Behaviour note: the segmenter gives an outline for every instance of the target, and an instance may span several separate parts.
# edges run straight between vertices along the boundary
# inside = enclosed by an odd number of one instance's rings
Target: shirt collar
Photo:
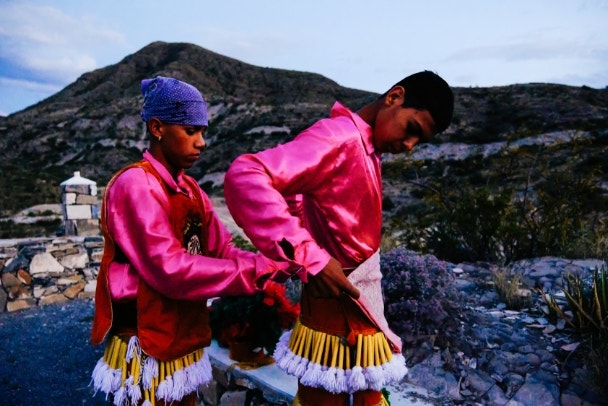
[[[171,175],[167,169],[148,151],[150,150],[145,150],[143,156],[144,159],[150,162],[150,163],[170,189],[174,190],[174,191],[182,194],[184,190],[188,189],[179,186],[185,184],[183,177],[184,171],[180,170],[177,176],[177,183]]]
[[[372,140],[372,127],[366,122],[357,114],[353,112],[339,102],[335,102],[331,109],[330,116],[332,118],[340,116],[345,116],[350,117],[353,122],[359,131],[361,138],[365,148],[368,155],[371,155],[376,152]]]

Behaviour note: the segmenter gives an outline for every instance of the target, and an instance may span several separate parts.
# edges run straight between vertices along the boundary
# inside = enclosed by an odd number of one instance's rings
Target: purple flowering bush
[[[422,255],[401,247],[397,247],[381,255],[381,268],[383,275],[382,283],[385,305],[385,315],[391,327],[406,343],[416,341],[418,336],[435,334],[448,317],[453,309],[453,305],[450,299],[454,299],[457,294],[455,289],[451,287],[452,275],[448,268],[448,263],[440,260],[430,254]]]

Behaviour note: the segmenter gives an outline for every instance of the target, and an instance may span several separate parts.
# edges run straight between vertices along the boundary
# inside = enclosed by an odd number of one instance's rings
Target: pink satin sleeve
[[[334,120],[321,120],[290,142],[255,154],[242,155],[232,163],[224,178],[224,193],[228,207],[237,224],[242,228],[260,252],[275,260],[292,260],[295,264],[303,266],[305,273],[316,275],[333,256],[345,266],[354,266],[368,257],[378,248],[381,217],[379,187],[376,175],[370,176],[374,169],[370,170],[359,133],[350,118]],[[290,258],[290,247],[294,249]]]
[[[107,198],[107,218],[108,228],[116,244],[124,253],[130,264],[111,264],[109,271],[110,292],[115,300],[135,297],[140,277],[154,289],[170,298],[184,300],[198,300],[223,295],[253,294],[268,276],[277,271],[277,265],[261,255],[238,249],[232,245],[230,234],[214,212],[207,196],[203,193],[207,219],[207,248],[210,256],[190,255],[175,237],[168,219],[169,203],[165,193],[155,177],[138,168],[133,168],[120,175],[113,184]]]
[[[311,166],[304,161],[286,159],[289,155],[286,145],[254,155],[245,155],[236,159],[227,172],[224,179],[224,194],[227,205],[235,222],[241,227],[259,251],[270,258],[303,266],[299,277],[306,282],[306,274],[316,274],[329,262],[330,256],[324,249],[320,247],[307,229],[303,227],[302,218],[296,214],[301,210],[300,205],[290,205],[284,196],[300,192],[297,187],[297,175]],[[300,203],[295,198],[291,203]]]

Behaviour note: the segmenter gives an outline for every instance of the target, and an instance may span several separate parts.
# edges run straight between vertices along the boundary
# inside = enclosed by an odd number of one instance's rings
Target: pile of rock
[[[67,237],[52,239],[47,238],[16,240],[0,240],[0,270],[1,274],[0,305],[0,312],[11,312],[36,306],[63,302],[80,298],[90,298],[94,296],[97,274],[103,253],[103,239],[100,235],[86,237]]]
[[[461,301],[453,306],[458,309],[432,336],[414,336],[404,347],[404,354],[409,361],[410,370],[404,381],[426,388],[433,398],[442,400],[447,404],[483,404],[516,406],[539,405],[608,405],[607,389],[598,387],[590,364],[586,362],[585,337],[568,328],[563,320],[552,320],[543,299],[535,288],[540,287],[558,300],[563,299],[562,284],[565,273],[573,273],[584,279],[603,262],[596,260],[569,260],[552,257],[545,257],[511,264],[510,271],[523,279],[522,295],[529,297],[529,307],[518,311],[507,309],[492,284],[493,275],[497,270],[482,264],[456,264],[452,270],[458,275],[453,284],[461,293]]]

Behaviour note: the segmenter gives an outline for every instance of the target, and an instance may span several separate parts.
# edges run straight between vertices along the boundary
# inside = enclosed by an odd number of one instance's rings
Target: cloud
[[[61,90],[61,85],[50,84],[41,82],[24,79],[13,79],[5,77],[0,77],[0,107],[0,115],[5,116],[20,110],[37,102]]]
[[[459,74],[454,79],[457,84],[469,83],[483,86],[530,82],[544,82],[577,85],[587,85],[592,87],[601,88],[605,86],[608,73],[608,46],[595,35],[563,37],[555,33],[559,30],[544,29],[543,33],[537,33],[512,37],[492,44],[482,43],[466,47],[448,55],[444,62]],[[483,70],[479,69],[483,65]],[[506,70],[509,74],[505,75]]]
[[[12,79],[0,77],[0,85],[9,87],[18,87],[30,91],[41,93],[53,93],[62,89],[59,86],[32,81],[26,80]]]
[[[193,33],[191,42],[196,43],[197,38],[205,39],[200,41],[203,47],[225,56],[229,56],[244,62],[260,66],[267,66],[278,67],[287,69],[302,59],[302,54],[307,45],[305,41],[298,37],[287,37],[278,32],[270,32],[248,33],[225,29],[214,26],[200,27],[199,32]]]
[[[95,69],[97,65],[96,59],[88,55],[76,55],[67,56],[60,56],[52,58],[42,56],[30,55],[23,61],[26,66],[35,71],[40,72],[47,72],[49,79],[54,79],[60,82],[65,82],[65,78],[74,79],[83,72]]]
[[[608,47],[599,44],[595,47],[591,44],[583,43],[579,41],[557,40],[543,40],[537,38],[533,40],[525,40],[500,44],[485,44],[464,48],[448,56],[447,61],[461,61],[474,59],[478,60],[487,59],[497,59],[506,61],[551,60],[574,57],[584,59],[600,57],[606,58],[608,54]]]
[[[92,51],[101,46],[111,46],[124,47],[125,41],[122,34],[106,29],[100,28],[87,16],[73,17],[51,6],[43,6],[25,2],[8,1],[0,3],[0,61],[9,61],[14,66],[10,69],[2,69],[2,71],[18,72],[24,70],[36,80],[48,84],[66,84],[74,80],[83,72],[97,68],[99,63]],[[18,75],[6,79],[19,79]]]

